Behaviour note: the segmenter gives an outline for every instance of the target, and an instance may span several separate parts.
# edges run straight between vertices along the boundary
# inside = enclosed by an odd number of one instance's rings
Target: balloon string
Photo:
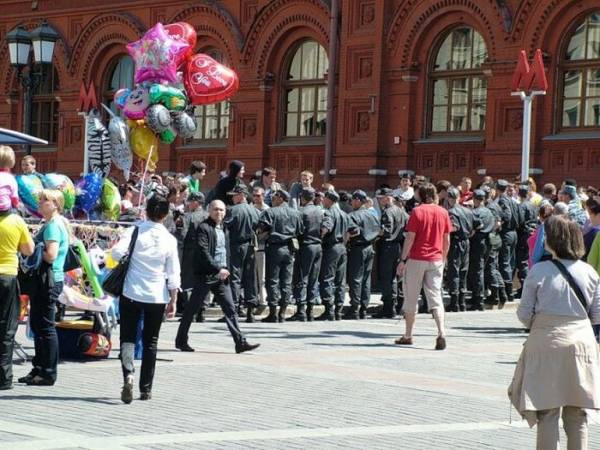
[[[150,149],[146,163],[145,168],[142,179],[140,193],[138,203],[138,209],[141,207],[142,199],[144,195],[144,187],[146,178],[148,171],[150,161],[152,156],[153,146],[151,146]]]

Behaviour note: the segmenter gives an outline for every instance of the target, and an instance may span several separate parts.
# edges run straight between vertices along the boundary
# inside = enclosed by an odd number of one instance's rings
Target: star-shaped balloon
[[[128,44],[127,48],[134,61],[136,66],[135,83],[141,83],[145,81],[160,81],[177,82],[177,63],[185,53],[189,51],[190,44],[182,40],[175,40],[171,38],[161,23],[158,23],[146,32],[142,39]]]

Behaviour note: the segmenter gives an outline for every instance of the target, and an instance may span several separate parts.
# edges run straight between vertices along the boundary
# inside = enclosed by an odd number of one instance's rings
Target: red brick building
[[[381,183],[397,184],[398,171],[406,170],[455,181],[464,175],[516,176],[520,167],[522,106],[519,99],[510,95],[510,82],[519,50],[525,49],[531,57],[536,48],[543,49],[550,90],[534,102],[531,168],[537,169],[539,181],[557,181],[573,175],[583,184],[599,184],[600,152],[600,3],[596,0],[340,0],[339,53],[336,78],[333,167],[337,186],[374,188]],[[131,83],[132,67],[124,46],[157,22],[187,21],[198,30],[198,51],[211,52],[239,72],[242,89],[230,102],[195,110],[200,124],[196,139],[161,147],[161,171],[185,170],[194,158],[207,162],[211,182],[232,158],[245,160],[250,171],[272,164],[283,180],[295,179],[302,169],[322,170],[324,161],[327,99],[327,76],[331,75],[327,56],[330,33],[330,0],[225,0],[221,1],[117,0],[7,0],[2,2],[0,62],[0,85],[6,99],[0,105],[0,126],[22,129],[22,90],[9,61],[5,35],[20,23],[32,30],[44,19],[62,36],[55,49],[54,66],[33,99],[33,132],[52,141],[50,148],[34,150],[42,169],[76,175],[81,171],[83,155],[83,119],[77,115],[79,89],[82,81],[94,83],[99,98],[108,103],[115,89]]]

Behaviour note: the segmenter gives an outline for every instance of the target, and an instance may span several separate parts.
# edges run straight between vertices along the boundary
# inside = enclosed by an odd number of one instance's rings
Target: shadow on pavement
[[[28,395],[27,394],[25,395],[18,395],[0,396],[1,400],[30,400],[37,401],[41,400],[64,401],[80,401],[110,405],[122,404],[117,398],[107,397],[80,397],[72,396],[74,397],[58,396]]]

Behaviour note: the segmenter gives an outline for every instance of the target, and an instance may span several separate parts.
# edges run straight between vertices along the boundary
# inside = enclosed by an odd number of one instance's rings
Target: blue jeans
[[[58,340],[55,327],[56,306],[63,287],[63,282],[55,282],[54,285],[47,290],[43,289],[38,290],[37,294],[31,298],[30,307],[30,318],[31,328],[34,334],[35,355],[33,359],[33,373],[47,379],[56,380],[57,376],[58,354]]]

